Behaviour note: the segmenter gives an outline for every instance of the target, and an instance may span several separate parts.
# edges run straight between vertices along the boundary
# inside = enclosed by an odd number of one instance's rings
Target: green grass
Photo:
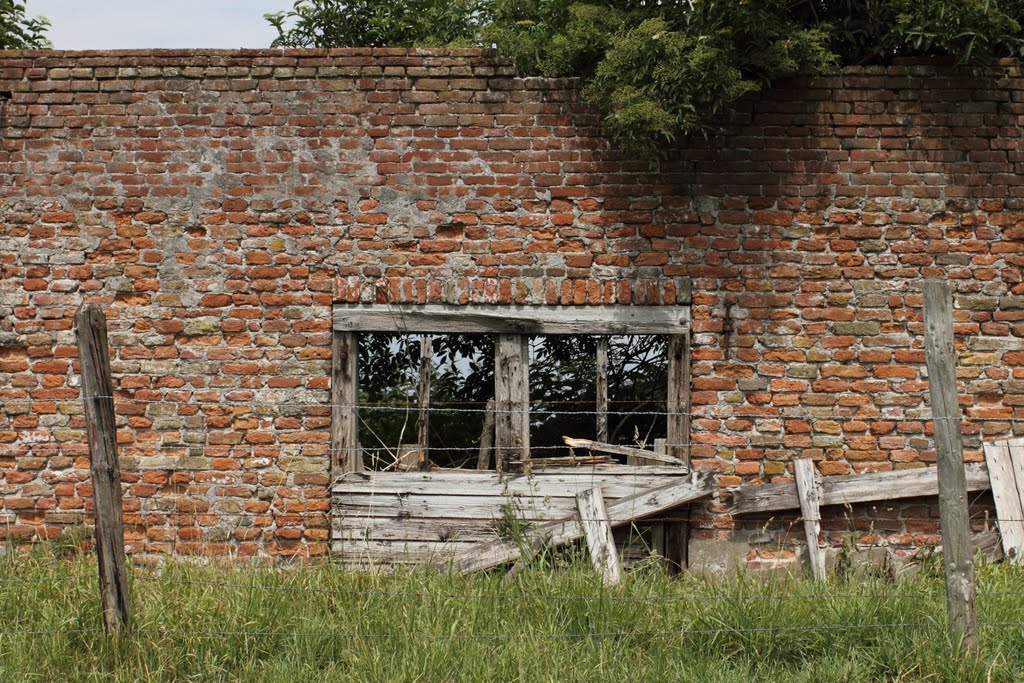
[[[136,567],[132,572],[133,629],[123,640],[102,635],[93,556],[61,559],[53,546],[44,547],[0,558],[0,681],[302,681],[733,681],[1012,681],[1024,667],[1024,570],[1006,565],[979,568],[979,621],[1016,623],[981,628],[979,656],[961,656],[946,638],[944,589],[936,564],[906,582],[859,578],[817,585],[810,581],[738,577],[713,583],[689,577],[672,581],[653,565],[630,571],[623,586],[605,590],[583,561],[557,569],[531,567],[503,586],[500,573],[461,577],[433,571],[357,572],[327,565],[280,568],[209,566],[171,562],[159,570]]]

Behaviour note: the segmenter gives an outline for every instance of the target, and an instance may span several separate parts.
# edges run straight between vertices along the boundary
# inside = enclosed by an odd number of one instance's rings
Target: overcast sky
[[[27,0],[28,14],[46,16],[53,24],[47,34],[55,49],[198,48],[268,47],[276,34],[263,18],[265,12],[279,11],[291,8],[292,0]]]

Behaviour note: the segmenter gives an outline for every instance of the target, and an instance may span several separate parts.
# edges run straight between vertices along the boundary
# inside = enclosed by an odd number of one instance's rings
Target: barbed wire
[[[0,405],[22,405],[26,403],[71,404],[80,405],[83,400],[111,400],[123,404],[154,405],[262,408],[343,408],[406,412],[417,412],[421,409],[417,402],[380,402],[284,401],[234,400],[217,397],[205,399],[170,400],[165,398],[155,399],[106,395],[87,397],[47,398],[11,398],[0,400]],[[990,416],[954,416],[862,414],[826,415],[801,407],[797,413],[793,406],[771,407],[778,414],[765,414],[762,407],[754,410],[750,407],[742,409],[752,411],[736,413],[730,406],[730,412],[723,414],[708,413],[721,408],[716,405],[705,409],[650,411],[628,411],[630,415],[663,416],[686,416],[710,419],[801,419],[859,421],[867,420],[909,422],[927,422],[937,420],[953,420],[987,422],[1024,422],[1024,415]],[[563,402],[540,400],[521,406],[503,407],[497,404],[492,408],[485,407],[488,401],[468,402],[447,402],[440,406],[435,403],[424,408],[429,411],[457,413],[517,413],[529,410],[561,415],[595,415],[595,410],[567,411],[542,409],[545,405]],[[449,403],[484,405],[482,408],[449,407]],[[567,404],[590,405],[590,400],[566,400]],[[624,414],[624,411],[609,410],[609,414]],[[656,401],[640,401],[640,405]],[[610,406],[619,402],[612,400]]]

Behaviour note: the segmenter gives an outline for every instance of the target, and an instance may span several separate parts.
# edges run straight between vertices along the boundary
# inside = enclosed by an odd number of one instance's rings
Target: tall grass
[[[1001,624],[982,627],[978,657],[960,655],[946,640],[944,586],[935,566],[899,584],[877,578],[836,579],[823,586],[806,580],[739,577],[717,582],[688,577],[672,581],[653,564],[628,573],[623,586],[606,589],[583,562],[554,570],[541,566],[526,569],[505,585],[500,573],[461,577],[435,571],[356,572],[329,565],[277,568],[169,563],[159,570],[135,567],[130,584],[135,624],[126,638],[109,640],[102,633],[93,556],[66,558],[46,547],[27,553],[9,553],[0,560],[0,676],[2,681],[558,681],[1012,681],[1024,670],[1024,570],[1006,565],[980,568],[979,620]]]

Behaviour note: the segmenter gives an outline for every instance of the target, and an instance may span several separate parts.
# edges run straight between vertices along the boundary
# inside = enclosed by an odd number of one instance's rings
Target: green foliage
[[[463,42],[468,45],[474,44],[480,4],[477,0],[344,0],[297,0],[290,11],[264,14],[265,19],[278,31],[278,36],[271,45],[275,47],[324,47],[440,46]]]
[[[1024,0],[458,0],[300,0],[291,12],[266,15],[280,34],[274,45],[290,46],[417,45],[496,45],[500,53],[513,57],[523,75],[574,76],[584,79],[587,97],[603,109],[609,131],[626,147],[642,150],[658,149],[682,136],[721,124],[741,96],[769,85],[776,78],[847,64],[885,63],[902,56],[948,56],[959,64],[975,64],[994,57],[1024,55]]]
[[[49,21],[44,17],[31,17],[26,14],[26,3],[13,0],[0,0],[0,49],[34,49],[51,47],[50,42],[45,38],[45,33],[49,26]]]

